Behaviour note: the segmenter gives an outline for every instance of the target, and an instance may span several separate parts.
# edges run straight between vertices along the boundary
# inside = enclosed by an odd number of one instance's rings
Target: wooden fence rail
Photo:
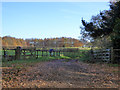
[[[12,49],[3,48],[2,52],[3,54],[2,53],[3,58],[9,60],[9,61],[14,60],[24,59],[31,58],[36,58],[36,59],[40,57],[51,56],[55,56],[53,57],[58,56],[60,56],[62,54],[67,55],[73,53],[72,55],[75,55],[77,53],[78,55],[77,51],[78,53],[79,51],[78,49],[74,50],[70,49],[69,50],[65,49],[57,49],[52,51],[52,53],[50,53],[48,49],[44,50],[46,49],[43,49],[30,48],[24,49],[26,48],[22,49],[21,47],[16,47],[18,48]],[[91,50],[91,54],[93,57],[94,61],[99,61],[112,62],[116,59],[118,59],[120,62],[120,49],[115,49],[112,48],[108,49],[103,49],[95,50]],[[79,53],[80,54],[87,54],[88,50],[87,52],[83,51]],[[11,53],[8,53],[9,52]]]
[[[115,49],[111,48],[109,49],[105,49],[93,50],[93,57],[95,61],[101,61],[110,62],[114,62],[114,61],[116,58],[120,60],[120,49]]]
[[[116,62],[120,64],[120,49],[113,49],[113,53],[114,52],[112,56],[113,56],[114,63],[115,62]]]
[[[110,61],[111,57],[110,53],[110,49],[104,49],[106,50],[102,49],[104,50],[95,50],[93,51],[93,55],[94,59],[98,61],[102,60],[103,61],[108,61],[106,62]]]
[[[49,51],[50,50],[44,50],[38,49],[38,50],[35,48],[26,49],[22,49],[19,47],[15,48],[17,49],[7,49],[3,48],[3,55],[2,55],[4,59],[8,59],[9,61],[13,59],[17,60],[22,58],[25,59],[29,57],[32,58],[30,57],[35,58],[37,59],[39,56],[43,56],[41,57],[46,56],[60,56],[60,52],[61,54],[62,50],[53,50],[51,54]],[[8,52],[8,51],[13,51],[11,52],[12,54],[11,56]]]

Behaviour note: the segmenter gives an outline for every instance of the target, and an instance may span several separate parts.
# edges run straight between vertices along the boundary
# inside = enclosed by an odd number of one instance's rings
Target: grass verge
[[[62,59],[70,59],[70,57],[64,56],[53,57],[47,56],[49,57],[40,57],[37,59],[32,58],[34,59],[29,59],[23,60],[25,59],[20,60],[6,61],[4,59],[4,62],[2,62],[2,67],[12,67],[19,68],[25,66],[34,65],[36,63],[42,62],[55,60]]]

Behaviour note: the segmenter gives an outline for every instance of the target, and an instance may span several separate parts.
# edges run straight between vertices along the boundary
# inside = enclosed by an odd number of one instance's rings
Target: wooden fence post
[[[36,46],[34,49],[34,56],[36,59]]]
[[[31,54],[32,57],[33,55],[33,49],[29,49],[29,51]]]
[[[60,49],[59,51],[59,57],[60,55]]]
[[[43,55],[43,49],[42,51],[42,57]]]
[[[114,61],[114,51],[112,46],[111,49],[111,53],[110,51],[111,59],[112,64]]]
[[[3,57],[4,56],[5,59],[7,55],[5,48],[3,48],[4,53]]]
[[[15,51],[15,57],[16,61],[18,59],[20,59],[21,53],[21,48],[22,47],[18,46]]]
[[[23,51],[24,59],[27,59],[24,57],[26,57],[25,53],[26,55],[25,49],[23,50],[24,52]]]
[[[47,55],[47,49],[46,51],[46,57]]]
[[[38,49],[37,51],[37,55],[36,59],[38,59]]]
[[[94,62],[95,60],[94,56],[95,58],[94,53],[93,49],[92,48],[90,51],[90,61]]]
[[[55,56],[55,51],[53,51],[53,56]]]

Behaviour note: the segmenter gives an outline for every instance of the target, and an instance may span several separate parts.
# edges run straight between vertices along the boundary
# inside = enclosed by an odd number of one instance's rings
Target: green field
[[[39,55],[37,60],[35,57],[28,56],[25,60],[21,55],[21,59],[20,60],[16,60],[8,61],[6,59],[2,58],[2,63],[3,61],[2,66],[4,67],[9,66],[13,66],[11,65],[17,64],[14,66],[18,65],[17,66],[21,65],[20,66],[23,64],[32,65],[35,63],[46,61],[56,60],[61,59],[69,59],[70,60],[75,59],[83,61],[88,59],[89,57],[88,58],[89,55],[87,51],[89,50],[87,49],[79,49],[78,51],[74,52],[61,52],[59,57],[58,55],[56,56],[50,56],[48,52],[47,55],[49,56],[46,56],[46,52],[43,53],[43,55],[42,57],[42,52],[39,51],[38,54]],[[7,50],[7,55],[15,55],[15,50]],[[26,54],[30,55],[31,53],[30,52],[26,52]],[[3,52],[2,50],[2,54],[3,56]],[[33,54],[35,54],[34,51]],[[59,53],[54,53],[57,54]]]

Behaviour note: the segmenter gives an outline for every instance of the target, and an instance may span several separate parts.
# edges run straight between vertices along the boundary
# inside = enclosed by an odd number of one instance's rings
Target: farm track
[[[37,63],[37,64],[33,66],[29,66],[27,69],[23,69],[21,70],[12,68],[8,69],[4,68],[2,73],[3,75],[3,80],[2,84],[4,88],[8,87],[9,88],[46,88],[118,88],[119,85],[117,84],[119,83],[118,78],[118,72],[117,74],[118,68],[116,67],[110,67],[105,64],[90,64],[81,62],[77,62],[74,60],[68,60],[70,61],[62,60],[57,60],[53,61],[45,62]]]

